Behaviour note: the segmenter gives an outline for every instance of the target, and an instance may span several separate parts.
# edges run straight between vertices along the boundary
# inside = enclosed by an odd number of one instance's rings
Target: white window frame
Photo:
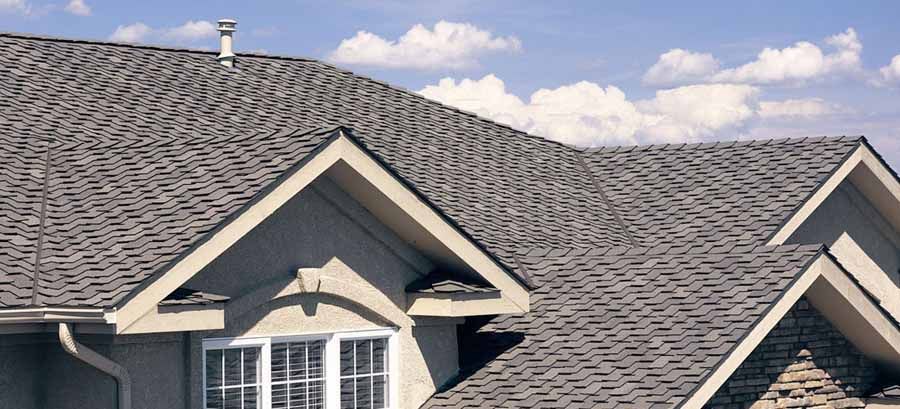
[[[387,338],[388,358],[388,407],[392,409],[399,408],[399,342],[396,328],[380,328],[380,329],[292,335],[257,336],[226,338],[211,338],[202,340],[202,404],[205,409],[207,395],[206,356],[207,350],[234,348],[261,347],[259,367],[260,371],[261,394],[258,398],[258,408],[263,409],[271,409],[271,345],[274,343],[325,340],[325,409],[340,409],[340,342],[347,340],[379,338]]]

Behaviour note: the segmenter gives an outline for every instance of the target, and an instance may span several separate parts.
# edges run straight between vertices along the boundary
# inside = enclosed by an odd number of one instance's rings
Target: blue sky
[[[900,56],[900,23],[900,3],[893,1],[835,2],[827,5],[820,1],[692,2],[596,2],[450,1],[420,3],[400,1],[164,1],[144,2],[83,0],[0,0],[0,30],[80,38],[121,40],[199,48],[217,49],[217,38],[211,24],[223,16],[238,19],[237,50],[320,58],[548,138],[583,145],[703,141],[723,139],[865,134],[896,169],[900,168]]]

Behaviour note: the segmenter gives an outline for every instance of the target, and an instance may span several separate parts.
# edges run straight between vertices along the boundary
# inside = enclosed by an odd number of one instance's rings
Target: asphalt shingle
[[[632,248],[624,255],[615,250],[560,250],[552,255],[537,251],[520,258],[540,287],[532,293],[532,312],[526,315],[494,317],[462,341],[463,373],[457,381],[431,398],[425,408],[578,408],[677,407],[748,332],[821,250],[821,246],[746,247],[739,252],[718,252],[699,247],[657,255],[652,249]]]

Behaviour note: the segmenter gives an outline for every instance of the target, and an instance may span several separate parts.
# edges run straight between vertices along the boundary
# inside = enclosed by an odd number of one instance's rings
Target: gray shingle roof
[[[437,393],[425,408],[450,408],[511,407],[522,408],[570,408],[675,407],[681,404],[742,338],[818,254],[822,246],[741,247],[720,251],[703,246],[676,250],[664,248],[599,249],[536,251],[522,258],[534,280],[542,285],[531,294],[532,312],[524,316],[503,316],[492,319],[463,342],[464,375],[445,390]]]
[[[36,184],[46,184],[45,216],[40,230],[40,199],[34,196],[29,222],[20,230],[22,255],[13,260],[1,259],[5,279],[11,279],[13,285],[0,285],[0,301],[4,307],[20,307],[29,305],[110,307],[123,298],[146,279],[203,239],[206,234],[246,204],[321,144],[333,131],[326,130],[266,132],[232,137],[200,137],[190,140],[105,141],[89,143],[36,142],[42,154],[34,158],[34,176],[25,180],[29,184],[21,195],[42,195]],[[41,252],[37,267],[39,271],[34,286],[35,254],[39,248]],[[43,235],[39,246],[37,235]]]
[[[663,243],[736,243],[745,242],[764,243],[821,184],[864,140],[860,137],[812,138],[710,143],[686,145],[666,145],[588,149],[582,155],[603,190],[625,222],[631,234],[641,246],[653,246]]]
[[[468,233],[512,268],[512,253],[519,248],[564,244],[605,246],[627,243],[625,234],[601,199],[571,149],[425,99],[418,95],[316,61],[293,58],[238,56],[237,70],[228,70],[215,62],[215,53],[52,39],[0,33],[0,84],[0,133],[17,138],[91,141],[192,139],[201,136],[248,133],[257,129],[310,128],[325,124],[347,126],[370,149]]]

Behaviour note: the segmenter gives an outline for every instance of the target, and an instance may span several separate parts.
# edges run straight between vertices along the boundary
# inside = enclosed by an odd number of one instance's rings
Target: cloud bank
[[[449,22],[441,20],[431,30],[420,24],[416,25],[395,41],[387,40],[375,34],[365,31],[360,31],[353,37],[343,40],[337,48],[328,55],[327,59],[335,63],[386,68],[399,68],[423,70],[448,69],[463,69],[478,65],[477,57],[490,53],[503,52],[516,52],[521,50],[521,41],[515,37],[498,37],[487,31],[470,24]]]
[[[736,83],[756,85],[798,84],[826,78],[858,74],[863,71],[861,62],[862,44],[854,28],[849,28],[844,32],[828,37],[823,41],[833,50],[829,53],[811,42],[801,41],[783,49],[765,48],[757,56],[755,60],[736,67],[721,69],[719,62],[710,54],[698,53],[681,49],[673,49],[661,55],[658,60],[645,74],[643,79],[646,84],[664,86],[696,82],[713,83]]]
[[[190,20],[180,26],[164,28],[153,28],[141,22],[134,23],[129,25],[120,26],[107,38],[111,41],[120,42],[137,43],[151,41],[159,41],[168,43],[185,44],[216,37],[217,35],[216,25],[208,21],[202,20]]]

